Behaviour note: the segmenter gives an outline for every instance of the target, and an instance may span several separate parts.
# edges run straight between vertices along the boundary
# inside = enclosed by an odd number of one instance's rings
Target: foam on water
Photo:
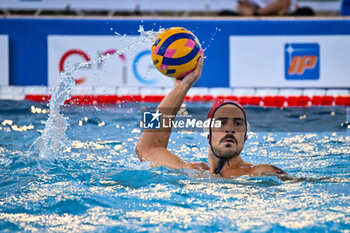
[[[350,138],[349,133],[311,132],[280,133],[274,132],[251,132],[242,154],[245,160],[256,164],[267,163],[276,165],[295,177],[310,177],[286,182],[273,177],[241,177],[237,179],[223,179],[193,171],[167,169],[163,167],[152,168],[147,164],[139,161],[134,151],[135,145],[141,133],[138,126],[140,111],[144,103],[130,103],[119,108],[115,106],[100,107],[98,111],[93,107],[66,107],[61,109],[69,125],[66,132],[67,138],[72,139],[69,150],[64,152],[54,161],[43,159],[37,163],[27,160],[25,164],[18,158],[25,157],[26,138],[35,138],[38,134],[35,130],[23,131],[0,131],[0,229],[12,232],[24,231],[35,232],[77,232],[81,231],[104,232],[185,232],[342,232],[347,233],[350,226],[349,198],[350,176],[349,170]],[[171,135],[168,149],[187,161],[199,161],[208,162],[207,152],[208,146],[207,139],[199,133],[179,133]],[[30,118],[35,129],[41,129],[40,120],[45,119],[45,115],[32,113],[26,114],[22,105],[26,106],[27,112],[31,105],[41,106],[41,103],[21,102],[11,103],[11,107],[18,110],[15,115],[2,110],[6,104],[3,100],[0,105],[0,116],[22,126]],[[272,113],[259,108],[246,108],[248,117],[262,113],[271,116],[264,120],[278,124],[283,120],[273,118]],[[323,117],[313,112],[307,115],[311,120]],[[294,119],[291,123],[298,124],[300,118],[292,118],[286,115],[284,119]],[[77,123],[83,117],[89,119],[81,126]],[[43,163],[45,170],[35,169]],[[269,124],[265,124],[265,130],[269,130]],[[97,126],[101,122],[106,122],[101,127]]]

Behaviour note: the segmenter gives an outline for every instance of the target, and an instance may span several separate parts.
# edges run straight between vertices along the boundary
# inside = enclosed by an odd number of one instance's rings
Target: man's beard
[[[238,156],[241,152],[243,150],[237,147],[235,150],[232,150],[232,148],[228,149],[227,147],[225,148],[218,147],[216,148],[213,147],[214,153],[219,156],[225,158],[230,158]]]
[[[214,153],[219,156],[225,158],[230,158],[238,156],[241,152],[243,148],[244,147],[240,148],[239,149],[237,139],[232,135],[230,134],[228,134],[220,140],[220,142],[219,146],[215,148],[213,146]],[[221,144],[227,139],[233,141],[234,143],[234,145],[233,145],[230,143],[224,146],[226,147],[224,148],[223,149]],[[234,150],[231,149],[233,148],[231,147],[236,146],[236,149]]]

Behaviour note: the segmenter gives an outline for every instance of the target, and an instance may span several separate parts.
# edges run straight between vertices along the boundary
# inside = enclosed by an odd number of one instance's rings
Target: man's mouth
[[[228,136],[230,137],[225,137],[222,141],[222,143],[232,143],[232,144],[236,143],[236,140],[232,137]]]
[[[227,143],[234,143],[236,142],[232,139],[226,139],[222,142]]]

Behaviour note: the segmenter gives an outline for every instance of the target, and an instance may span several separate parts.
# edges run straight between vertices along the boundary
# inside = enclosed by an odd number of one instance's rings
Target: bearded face
[[[217,122],[217,120],[221,122],[221,128],[212,128],[211,143],[213,149],[217,155],[223,157],[228,158],[236,156],[240,154],[243,148],[245,140],[246,130],[245,116],[241,109],[236,106],[228,104],[219,108],[215,113],[213,117]]]

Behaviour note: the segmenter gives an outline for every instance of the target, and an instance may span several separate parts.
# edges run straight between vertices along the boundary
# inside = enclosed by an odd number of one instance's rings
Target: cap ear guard
[[[248,135],[251,131],[251,127],[249,122],[247,120],[246,122],[247,124],[245,138],[245,142],[248,138]]]

